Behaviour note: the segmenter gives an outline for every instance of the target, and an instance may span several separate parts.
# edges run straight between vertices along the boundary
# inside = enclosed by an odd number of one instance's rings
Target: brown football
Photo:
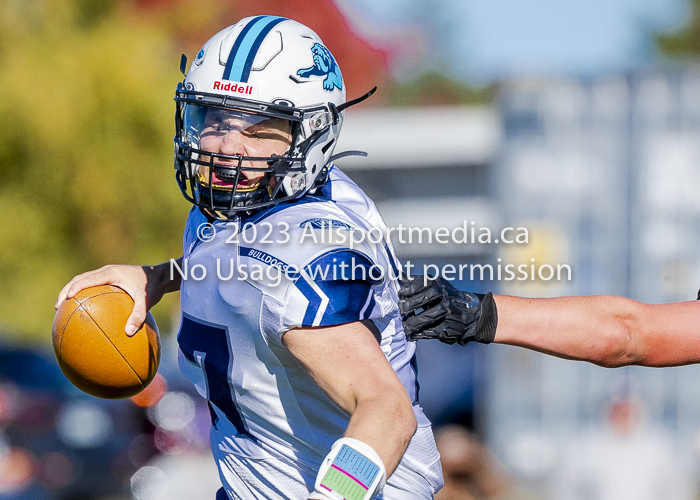
[[[149,311],[146,321],[139,331],[130,338],[125,332],[125,326],[134,304],[132,298],[120,288],[108,284],[82,290],[71,299],[66,299],[60,306],[54,318],[52,336],[54,351],[60,367],[65,375],[76,387],[93,396],[109,399],[117,399],[131,397],[143,390],[155,378],[160,360],[160,344],[157,326]]]

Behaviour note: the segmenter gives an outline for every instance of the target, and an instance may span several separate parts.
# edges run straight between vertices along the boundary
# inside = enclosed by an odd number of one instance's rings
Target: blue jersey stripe
[[[361,320],[370,316],[375,304],[371,285],[377,282],[371,276],[383,270],[378,268],[373,270],[373,263],[366,255],[354,250],[336,249],[327,252],[315,259],[303,268],[308,276],[329,300],[318,325],[323,326],[342,324]],[[306,297],[309,302],[302,322],[302,326],[312,326],[324,298],[301,276],[295,283],[300,292]]]
[[[273,27],[286,19],[281,17],[273,16],[258,16],[249,22],[243,29],[235,41],[230,53],[224,70],[223,79],[247,83],[254,60],[260,46],[267,35]]]
[[[370,319],[371,314],[374,309],[376,302],[373,291],[370,289],[369,303],[367,305],[366,309],[362,312],[362,316],[361,319]]]
[[[321,297],[318,294],[306,281],[304,278],[299,278],[295,283],[300,292],[306,297],[309,302],[302,322],[302,326],[314,326],[313,323],[322,301]]]
[[[394,274],[393,277],[396,278],[400,278],[401,276],[399,269],[397,265],[396,258],[390,248],[387,242],[385,245],[385,250],[387,254],[390,265]]]
[[[363,281],[325,281],[316,283],[330,300],[318,326],[328,326],[358,321],[365,318],[360,314],[367,301],[368,294],[373,294],[370,283]]]
[[[414,388],[415,394],[414,398],[412,402],[414,405],[419,403],[419,399],[420,385],[418,379],[418,367],[417,356],[415,352],[410,361],[410,366],[412,367],[414,374]]]

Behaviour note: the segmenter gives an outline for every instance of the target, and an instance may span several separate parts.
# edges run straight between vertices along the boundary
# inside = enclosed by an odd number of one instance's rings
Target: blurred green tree
[[[663,55],[672,58],[697,58],[700,54],[700,0],[690,0],[690,14],[684,25],[674,32],[657,34],[655,37],[656,44],[660,51]]]
[[[403,83],[393,83],[389,89],[388,103],[393,106],[429,106],[486,104],[492,102],[495,94],[495,87],[491,86],[483,87],[474,87],[450,77],[447,72],[438,72],[433,71],[422,74],[413,80]]]
[[[173,41],[178,24],[146,13],[134,2],[102,0],[48,0],[44,1],[6,0],[0,3],[0,207],[0,277],[0,322],[3,335],[19,341],[48,341],[56,293],[73,275],[110,263],[154,263],[181,255],[181,231],[189,205],[182,199],[172,178],[173,95],[176,82],[182,78],[178,70],[179,52]],[[170,329],[175,297],[155,312],[164,330]],[[217,15],[213,6],[208,15]]]

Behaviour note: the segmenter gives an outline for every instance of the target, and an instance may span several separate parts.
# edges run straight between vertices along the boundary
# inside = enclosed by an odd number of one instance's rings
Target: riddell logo
[[[234,93],[245,94],[252,94],[253,89],[253,85],[245,85],[235,82],[231,82],[215,81],[213,84],[212,90],[216,90]]]

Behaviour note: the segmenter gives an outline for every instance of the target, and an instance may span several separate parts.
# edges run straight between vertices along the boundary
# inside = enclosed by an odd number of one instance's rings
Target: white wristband
[[[324,459],[319,469],[315,483],[315,491],[330,499],[347,500],[368,500],[381,491],[386,481],[386,470],[381,458],[371,446],[357,439],[344,437],[338,440],[333,444],[330,452]]]

